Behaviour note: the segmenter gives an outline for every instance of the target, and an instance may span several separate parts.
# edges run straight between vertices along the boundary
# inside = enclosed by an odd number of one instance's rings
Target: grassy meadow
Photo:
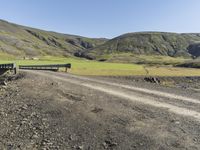
[[[130,75],[137,76],[141,75],[156,76],[200,76],[200,69],[181,68],[166,66],[151,66],[139,64],[129,63],[120,63],[106,62],[90,61],[88,60],[69,57],[70,58],[62,57],[56,57],[48,56],[42,57],[38,60],[15,60],[11,57],[6,57],[1,54],[0,57],[0,63],[7,63],[14,62],[18,65],[27,65],[48,64],[56,64],[71,63],[73,68],[69,69],[69,73],[80,75],[111,76],[132,76]]]

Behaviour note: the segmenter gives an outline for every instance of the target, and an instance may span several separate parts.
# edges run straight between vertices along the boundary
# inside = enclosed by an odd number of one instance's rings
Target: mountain
[[[74,35],[70,35],[36,29],[15,24],[2,20],[0,20],[0,54],[8,54],[20,58],[27,56],[31,57],[38,56],[48,55],[59,56],[74,56],[105,61],[110,59],[112,56],[112,61],[117,61],[121,58],[121,54],[125,54],[122,59],[128,62],[134,62],[133,59],[137,59],[134,56],[140,55],[151,56],[149,55],[177,57],[194,58],[200,57],[200,33],[188,33],[180,34],[176,33],[158,32],[144,32],[130,33],[122,35],[113,39],[109,40],[105,38],[90,38]]]
[[[118,54],[123,53],[127,53],[147,55],[158,55],[176,57],[182,56],[183,57],[196,57],[200,56],[200,34],[190,33],[192,34],[179,34],[175,33],[157,32],[139,32],[137,33],[131,33],[125,34],[115,38],[108,41],[103,44],[96,47],[88,50],[83,53],[82,55],[88,57],[92,59],[95,59],[101,56],[108,55]]]
[[[74,53],[83,51],[90,48],[93,48],[104,43],[107,39],[100,38],[98,39],[92,38],[88,38],[80,36],[70,35],[53,32],[45,31],[14,24],[3,20],[0,20],[0,53],[4,53],[12,55],[19,57],[30,56],[50,55],[59,56],[67,56],[74,55]]]

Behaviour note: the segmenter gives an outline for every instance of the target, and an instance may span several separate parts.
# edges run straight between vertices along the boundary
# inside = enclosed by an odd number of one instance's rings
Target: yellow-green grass
[[[113,53],[115,54],[102,55],[96,58],[99,60],[104,59],[105,59],[110,62],[115,62],[117,61],[119,63],[132,63],[154,65],[158,64],[159,65],[174,65],[184,63],[184,62],[192,60],[191,58],[177,57],[164,56],[158,55],[141,55],[130,53]]]
[[[8,61],[0,59],[0,63],[4,63],[15,62],[19,65],[27,65],[48,64],[56,64],[71,63],[73,68],[69,69],[70,73],[78,75],[83,75],[114,76],[137,76],[141,75],[158,76],[200,76],[200,69],[179,68],[171,67],[152,67],[148,66],[144,67],[144,65],[131,64],[121,63],[111,63],[105,62],[89,61],[84,59],[70,58],[72,57],[67,58],[61,57],[57,57],[45,56],[47,57],[42,57],[38,60],[18,60]]]
[[[10,54],[0,52],[0,62],[3,61],[10,61],[15,59],[16,58],[12,55],[8,55]]]
[[[200,76],[200,69],[186,68],[170,67],[146,67],[146,68],[148,71],[150,76]]]
[[[184,62],[187,61],[191,60],[191,58],[175,57],[177,58],[168,56],[152,55],[138,55],[134,57],[139,59],[138,60],[147,64],[149,63],[152,64],[165,64],[163,65],[172,64],[170,65],[175,64],[179,64]]]

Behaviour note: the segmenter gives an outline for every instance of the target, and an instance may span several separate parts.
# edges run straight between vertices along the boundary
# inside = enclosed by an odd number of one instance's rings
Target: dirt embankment
[[[143,87],[147,86],[157,86],[161,87],[174,88],[193,91],[199,92],[200,90],[200,77],[195,76],[193,77],[156,77],[135,76],[114,76],[106,77],[101,76],[103,77],[98,77],[96,78],[107,80],[109,81],[120,82],[128,84],[132,83],[134,84],[136,83]]]
[[[200,103],[199,105],[198,96],[190,96],[196,93],[191,91],[184,96],[183,91],[176,88],[170,94],[169,89],[162,88],[156,89],[154,85],[142,83],[146,85],[147,90],[140,86],[140,82],[132,81],[131,83],[119,78],[115,82],[115,79],[99,78],[88,78],[49,72],[26,72],[19,78],[5,82],[9,84],[1,88],[0,103],[0,117],[1,121],[0,126],[0,149],[64,149],[87,149],[122,149],[126,150],[133,149],[163,149],[167,150],[176,149],[188,149],[195,150],[200,149],[200,134],[199,121],[198,117],[181,113],[179,114],[171,110],[178,108],[199,114]],[[158,93],[148,93],[148,89],[152,91],[161,91]],[[168,108],[159,104],[167,104]],[[172,96],[176,93],[179,95]],[[121,86],[117,87],[118,83]],[[163,95],[167,93],[170,95]]]

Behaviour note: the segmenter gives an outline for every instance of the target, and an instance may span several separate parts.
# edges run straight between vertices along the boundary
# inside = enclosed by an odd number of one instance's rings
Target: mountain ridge
[[[162,32],[155,32],[151,31],[141,32],[132,32],[121,35],[112,39],[100,38],[91,38],[75,35],[53,32],[55,31],[47,31],[30,27],[15,24],[4,20],[0,20],[0,53],[4,53],[16,56],[21,58],[25,56],[32,56],[30,57],[47,55],[58,56],[70,56],[83,57],[89,59],[93,59],[104,58],[104,55],[109,55],[125,53],[129,53],[139,55],[157,55],[175,57],[186,57],[195,58],[200,56],[200,33],[184,33]]]
[[[115,53],[130,53],[137,54],[142,55],[140,54],[153,55],[161,55],[173,57],[199,57],[199,49],[197,49],[193,47],[193,51],[191,51],[191,45],[200,45],[200,34],[198,33],[180,33],[160,32],[135,32],[131,33],[127,33],[107,41],[105,43],[87,51],[83,54],[94,59],[98,56],[107,54],[107,55]]]
[[[47,31],[39,29],[31,28],[7,22],[8,21],[0,20],[0,51],[6,53],[13,55],[33,56],[46,55],[52,55],[73,56],[74,52],[77,51],[81,51],[85,49],[94,47],[99,44],[101,44],[107,40],[108,39],[96,38],[89,38],[81,36],[65,34],[55,32],[51,31]]]

